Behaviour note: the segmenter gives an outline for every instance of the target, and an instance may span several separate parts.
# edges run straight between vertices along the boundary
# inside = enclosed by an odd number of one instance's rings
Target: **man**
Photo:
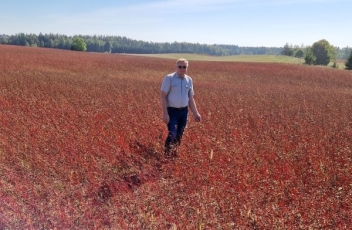
[[[198,112],[194,98],[194,94],[193,83],[192,78],[186,74],[188,67],[188,60],[181,58],[176,61],[176,72],[166,75],[162,83],[161,90],[161,100],[163,115],[163,120],[167,125],[168,131],[168,135],[165,142],[165,149],[164,154],[167,156],[176,156],[176,147],[180,145],[182,136],[184,132],[187,122],[188,110],[188,106],[193,113],[196,122],[201,122],[201,116]]]

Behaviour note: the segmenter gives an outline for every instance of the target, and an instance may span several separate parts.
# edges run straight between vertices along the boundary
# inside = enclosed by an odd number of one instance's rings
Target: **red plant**
[[[349,71],[288,64],[216,62],[191,61],[189,73],[194,79],[197,102],[204,121],[200,123],[189,122],[180,151],[180,157],[174,160],[165,160],[162,152],[166,129],[162,122],[159,95],[161,81],[164,75],[172,71],[174,60],[161,59],[127,55],[110,55],[1,45],[0,51],[0,228],[14,228],[37,229],[41,228],[92,229],[232,229],[313,228],[346,229],[351,226],[352,180],[352,116],[352,76]]]

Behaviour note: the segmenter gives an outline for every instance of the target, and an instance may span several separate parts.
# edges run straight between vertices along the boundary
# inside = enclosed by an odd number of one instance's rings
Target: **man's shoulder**
[[[176,72],[172,72],[174,73],[170,73],[165,76],[166,77],[170,77],[168,78],[175,77],[176,77]]]
[[[172,81],[172,80],[177,78],[177,75],[175,71],[174,73],[170,73],[168,74],[164,77],[164,81],[168,80],[171,81]]]
[[[185,78],[191,81],[193,81],[191,77],[189,75],[185,75]]]

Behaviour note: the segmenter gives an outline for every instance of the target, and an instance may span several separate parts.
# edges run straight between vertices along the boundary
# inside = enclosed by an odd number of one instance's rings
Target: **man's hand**
[[[163,114],[163,122],[167,124],[169,123],[170,119],[168,114]]]
[[[195,113],[197,114],[194,114],[194,118],[196,122],[200,122],[202,119],[201,120],[201,115],[199,113]]]

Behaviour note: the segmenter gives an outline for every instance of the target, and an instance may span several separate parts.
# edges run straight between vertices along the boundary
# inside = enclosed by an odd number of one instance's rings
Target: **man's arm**
[[[200,122],[201,120],[201,116],[198,111],[196,105],[196,103],[193,96],[190,96],[189,99],[189,106],[191,109],[196,122]]]
[[[167,107],[167,93],[163,91],[161,91],[161,102],[163,115],[163,119],[164,123],[168,124],[170,119],[168,114]]]

